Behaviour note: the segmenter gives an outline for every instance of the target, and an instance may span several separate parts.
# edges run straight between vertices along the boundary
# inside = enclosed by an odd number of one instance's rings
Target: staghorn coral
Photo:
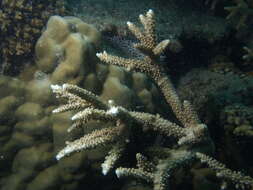
[[[240,172],[236,172],[231,170],[227,168],[226,167],[224,164],[220,163],[212,158],[208,156],[198,152],[197,154],[196,152],[196,156],[202,163],[206,163],[211,169],[215,170],[216,174],[217,177],[223,179],[222,189],[225,189],[227,186],[226,180],[227,180],[235,184],[236,186],[236,188],[243,188],[248,185],[251,186],[252,186],[252,179],[250,176],[246,176],[244,175]]]
[[[251,18],[253,14],[253,5],[251,1],[249,0],[235,0],[236,5],[232,6],[228,6],[224,7],[225,10],[229,12],[227,19],[239,19],[237,23],[236,28],[239,29],[246,26],[251,21],[250,17]]]
[[[246,106],[238,103],[236,104],[232,104],[226,107],[222,110],[220,114],[220,118],[221,126],[225,133],[222,136],[222,141],[223,147],[225,147],[221,153],[223,158],[225,157],[225,160],[229,160],[235,166],[244,168],[251,165],[250,163],[252,159],[251,153],[248,150],[252,147],[253,141],[252,142],[253,132],[253,111],[252,106]]]
[[[213,10],[216,8],[217,4],[225,0],[205,0],[204,3],[207,7],[208,5],[212,11]]]
[[[58,98],[64,98],[68,100],[68,103],[52,111],[56,113],[72,110],[81,110],[71,118],[74,122],[72,126],[67,130],[70,132],[74,129],[85,124],[90,120],[109,121],[114,123],[112,127],[105,128],[100,130],[96,130],[72,142],[68,142],[66,147],[59,152],[56,157],[58,160],[67,155],[74,152],[86,149],[94,148],[100,145],[110,144],[116,142],[116,144],[109,153],[105,161],[102,165],[103,173],[106,174],[113,168],[123,152],[125,147],[131,138],[131,134],[134,130],[133,127],[140,124],[145,130],[152,129],[166,135],[174,136],[179,138],[185,136],[185,130],[177,125],[161,118],[159,115],[155,115],[139,112],[132,112],[127,110],[122,107],[114,105],[113,101],[110,101],[106,104],[101,101],[95,94],[80,88],[74,85],[65,84],[61,86],[54,85],[50,86]]]
[[[1,72],[5,73],[12,74],[12,72],[18,72],[18,70],[21,66],[20,64],[26,61],[28,57],[32,57],[34,50],[34,46],[36,41],[40,35],[41,31],[47,20],[51,15],[56,14],[60,15],[64,14],[65,10],[63,2],[58,0],[48,1],[44,1],[38,0],[34,1],[30,0],[2,0],[0,3],[0,21],[1,25],[0,30],[1,49],[0,54],[3,59],[2,67]]]
[[[84,125],[91,120],[104,121],[108,121],[113,125],[102,129],[95,130],[72,142],[66,142],[66,146],[55,156],[58,160],[74,152],[102,146],[112,145],[112,147],[102,166],[102,173],[106,174],[117,165],[118,161],[127,148],[127,144],[131,143],[134,135],[135,128],[140,127],[146,132],[152,130],[169,137],[174,137],[177,141],[177,146],[168,150],[162,147],[157,147],[153,153],[157,150],[160,154],[154,156],[151,162],[144,156],[138,153],[136,154],[137,164],[137,168],[126,168],[120,167],[115,170],[118,177],[127,176],[132,176],[138,178],[143,179],[149,183],[153,183],[154,190],[165,190],[168,185],[168,180],[177,168],[187,165],[198,159],[202,162],[207,163],[209,167],[217,171],[222,180],[238,184],[241,187],[253,185],[253,179],[240,173],[233,172],[215,160],[211,159],[204,154],[213,152],[213,143],[209,135],[206,125],[201,122],[193,108],[188,101],[181,101],[170,79],[166,74],[163,67],[159,62],[159,56],[167,47],[170,41],[166,40],[159,43],[156,42],[155,31],[155,23],[153,10],[149,10],[145,15],[139,15],[140,21],[144,28],[143,30],[130,22],[127,22],[128,28],[140,42],[133,46],[145,55],[140,59],[129,59],[108,54],[105,52],[101,53],[97,53],[97,57],[105,63],[124,67],[131,71],[140,71],[144,73],[154,80],[164,97],[167,103],[171,108],[177,119],[177,123],[171,122],[157,115],[140,112],[130,111],[120,106],[118,106],[111,100],[106,103],[100,100],[100,98],[91,92],[70,84],[56,85],[50,85],[57,98],[67,99],[67,103],[52,111],[56,113],[75,110],[79,111],[71,118],[75,123],[69,128],[69,132]]]
[[[242,59],[243,57],[243,61],[244,60],[248,63],[252,61],[253,59],[253,50],[245,46],[242,48],[244,49],[246,53],[247,54],[243,55]]]

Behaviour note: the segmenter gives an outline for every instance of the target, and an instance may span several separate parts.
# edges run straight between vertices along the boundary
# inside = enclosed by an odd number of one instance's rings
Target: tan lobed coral
[[[41,33],[41,31],[47,20],[51,15],[57,14],[61,15],[65,13],[63,1],[57,0],[50,1],[32,0],[2,0],[0,3],[0,21],[1,25],[0,30],[1,49],[0,53],[3,59],[3,62],[1,72],[12,74],[22,68],[21,64],[24,64],[24,61],[30,60],[33,56],[35,43]]]
[[[98,31],[93,27],[83,22],[79,19],[74,17],[68,17],[52,16],[49,20],[47,24],[47,28],[38,41],[35,48],[37,61],[36,62],[38,69],[45,73],[51,74],[50,81],[59,83],[65,81],[76,84],[80,84],[87,72],[89,65],[95,60],[89,59],[90,54],[94,54],[92,45],[98,46],[100,39],[100,35]]]

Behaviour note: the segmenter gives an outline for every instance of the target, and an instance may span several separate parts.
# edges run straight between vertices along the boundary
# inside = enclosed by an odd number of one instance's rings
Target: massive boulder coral
[[[36,49],[35,47],[37,61],[36,64],[38,67],[38,69],[45,73],[50,74],[50,78],[51,82],[68,82],[76,84],[80,84],[84,78],[84,77],[91,68],[89,68],[94,61],[95,61],[92,55],[94,55],[94,50],[93,46],[98,46],[100,39],[100,33],[93,27],[83,22],[79,19],[74,17],[68,17],[52,16],[49,20],[47,24],[47,29],[43,33],[36,44]]]

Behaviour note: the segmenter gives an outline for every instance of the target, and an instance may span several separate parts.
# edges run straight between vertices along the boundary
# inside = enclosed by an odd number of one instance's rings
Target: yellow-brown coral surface
[[[0,34],[1,46],[0,55],[3,60],[2,67],[1,71],[5,73],[15,72],[19,69],[21,64],[27,59],[25,58],[30,58],[33,54],[34,45],[37,39],[40,35],[42,29],[50,15],[55,14],[63,14],[65,10],[62,1],[54,0],[47,0],[43,1],[39,0],[2,0],[0,3]]]

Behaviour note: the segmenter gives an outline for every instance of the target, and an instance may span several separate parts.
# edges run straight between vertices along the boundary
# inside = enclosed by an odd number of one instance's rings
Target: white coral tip
[[[103,175],[107,175],[110,169],[109,165],[106,163],[104,163],[100,166],[102,166],[102,171]]]
[[[68,146],[66,147],[59,152],[56,156],[56,158],[58,161],[62,158],[74,151],[73,148],[74,147]]]
[[[57,154],[56,157],[57,162],[58,161],[62,158],[65,157],[61,154]]]
[[[108,54],[106,53],[108,52],[104,51],[101,53],[96,53],[96,56],[100,58],[101,56],[106,55]]]
[[[110,99],[108,101],[109,106],[111,107],[115,105],[115,104],[114,100]]]
[[[60,90],[63,88],[59,85],[50,85],[50,86],[53,91]]]
[[[132,25],[132,22],[128,21],[127,20],[127,25],[130,26]]]
[[[112,115],[116,115],[120,112],[119,111],[118,107],[113,106],[107,111],[107,113]]]
[[[101,53],[96,53],[96,56],[99,57],[103,54]]]
[[[164,41],[164,43],[169,44],[171,41],[168,39]]]
[[[147,13],[149,15],[153,15],[154,13],[152,9],[149,9]]]
[[[52,109],[52,113],[58,113],[59,112],[58,108],[53,110]]]
[[[71,120],[77,120],[79,118],[79,114],[75,114],[75,115],[71,117]]]
[[[64,90],[68,87],[68,83],[67,85],[66,83],[62,85],[63,90]]]
[[[120,178],[121,177],[123,173],[120,169],[116,169],[115,172],[117,177]]]

